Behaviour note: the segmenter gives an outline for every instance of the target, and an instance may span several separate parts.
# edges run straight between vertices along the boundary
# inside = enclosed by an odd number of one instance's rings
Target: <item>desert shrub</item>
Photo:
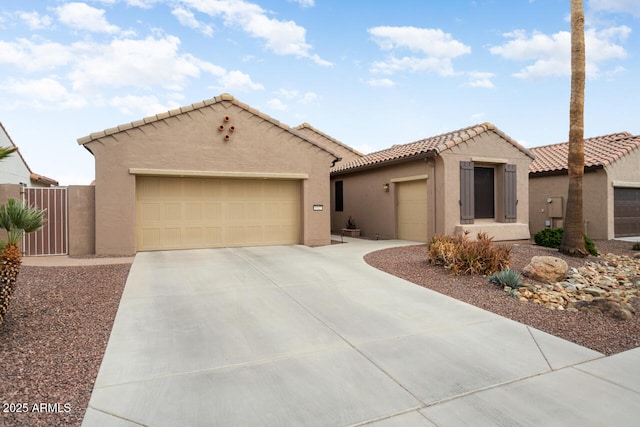
[[[554,248],[559,248],[562,240],[563,232],[563,228],[548,228],[540,231],[534,235],[534,240],[536,245],[545,247]]]
[[[633,247],[632,245],[632,250],[640,251],[640,243],[634,243]]]
[[[477,240],[471,241],[465,236],[448,236],[440,235],[433,238],[428,248],[429,262],[434,265],[439,265],[445,267],[455,274],[473,274],[488,275],[509,267],[511,249],[503,245],[494,245],[491,238],[484,233],[480,233]]]
[[[558,249],[561,245],[563,234],[563,228],[554,228],[552,229],[546,229],[542,230],[534,235],[534,240],[537,245],[552,248]],[[594,256],[598,256],[598,252],[593,241],[589,237],[585,235],[584,237],[585,241],[585,247],[588,252],[589,253]]]
[[[348,218],[345,222],[345,228],[348,229],[353,230],[357,229],[357,224],[354,218],[353,218],[350,214]]]
[[[508,269],[499,272],[488,277],[488,281],[499,286],[503,287],[507,286],[513,289],[520,288],[523,284],[523,279],[520,273],[514,270]]]

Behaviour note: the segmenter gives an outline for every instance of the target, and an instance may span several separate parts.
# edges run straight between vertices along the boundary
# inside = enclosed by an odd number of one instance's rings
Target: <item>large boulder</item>
[[[568,264],[563,260],[559,258],[550,256],[534,256],[528,265],[523,270],[523,275],[537,281],[554,284],[565,279],[569,268]]]

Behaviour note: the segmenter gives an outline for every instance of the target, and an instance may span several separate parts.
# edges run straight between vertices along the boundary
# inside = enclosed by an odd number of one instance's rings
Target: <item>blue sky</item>
[[[0,5],[0,119],[34,172],[59,180],[61,184],[89,184],[93,178],[93,156],[76,143],[78,137],[209,98],[225,92],[293,127],[305,122],[366,153],[488,121],[527,147],[567,141],[570,78],[569,0],[217,0],[7,0]],[[640,97],[640,0],[585,0],[587,57],[585,136],[594,136],[623,131],[640,134],[637,101]]]

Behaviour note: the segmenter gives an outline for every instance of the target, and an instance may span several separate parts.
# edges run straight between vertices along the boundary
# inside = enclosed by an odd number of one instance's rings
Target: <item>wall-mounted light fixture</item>
[[[389,183],[385,183],[383,186],[383,190],[386,192],[389,192]]]

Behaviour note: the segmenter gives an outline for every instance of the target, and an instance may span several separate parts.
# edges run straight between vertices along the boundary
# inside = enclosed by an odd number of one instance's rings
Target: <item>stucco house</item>
[[[214,98],[89,135],[77,140],[95,157],[95,250],[97,254],[131,254],[135,251],[284,244],[324,245],[330,243],[329,170],[341,157],[329,148],[332,144],[318,142],[237,100],[228,93]]]
[[[32,172],[19,150],[2,160],[0,164],[0,184],[18,184],[24,187],[44,187],[57,186],[58,182],[50,178]],[[17,147],[4,127],[0,122],[0,147],[11,148]]]
[[[589,237],[597,239],[610,239],[627,236],[640,236],[640,136],[634,136],[627,131],[584,139],[585,163],[583,183],[583,212],[585,224],[585,232]],[[563,143],[531,148],[537,159],[530,165],[529,176],[530,180],[529,187],[530,227],[533,234],[545,228],[562,228],[568,192],[568,174],[567,165],[568,143]]]
[[[528,171],[534,155],[489,122],[473,126],[406,144],[399,145],[335,165],[331,173],[331,193],[332,231],[339,233],[349,216],[354,217],[363,237],[377,239],[402,239],[425,242],[435,235],[469,232],[472,238],[482,231],[487,233],[497,241],[529,238]]]

